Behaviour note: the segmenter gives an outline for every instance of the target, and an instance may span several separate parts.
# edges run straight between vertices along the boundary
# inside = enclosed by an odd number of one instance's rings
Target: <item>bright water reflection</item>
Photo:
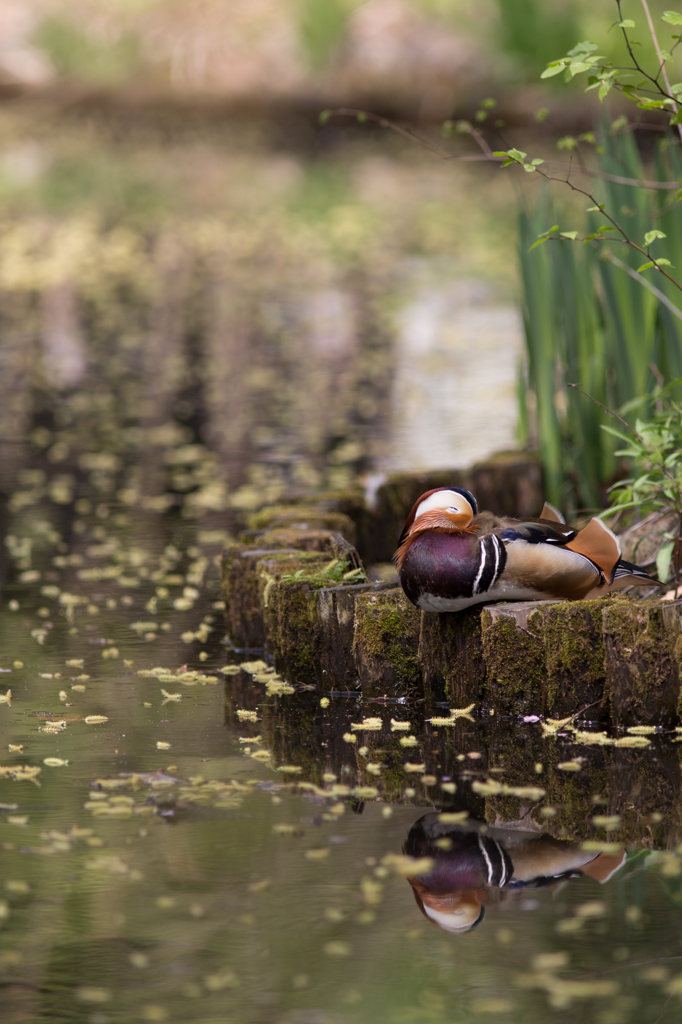
[[[49,505],[13,517],[8,538],[12,562],[2,596],[0,697],[11,689],[11,699],[0,703],[3,777],[0,781],[1,902],[0,965],[2,1020],[8,1024],[126,1024],[139,1021],[276,1024],[449,1024],[479,1020],[595,1022],[602,1024],[671,1021],[679,1014],[682,975],[680,859],[675,850],[678,748],[667,735],[647,749],[620,751],[632,770],[611,773],[624,808],[636,806],[635,834],[662,853],[631,847],[624,863],[618,828],[586,853],[579,840],[590,833],[591,764],[571,778],[554,821],[574,822],[575,844],[541,833],[517,797],[513,805],[522,821],[483,825],[483,817],[506,805],[472,791],[471,782],[486,778],[500,748],[563,760],[562,741],[538,754],[540,726],[466,719],[443,740],[427,740],[424,705],[366,705],[339,696],[323,711],[315,689],[267,699],[263,685],[219,670],[242,659],[224,644],[216,563],[222,535],[171,515],[90,512],[58,523]],[[390,739],[364,732],[365,747],[344,743],[341,735],[364,715],[411,720],[419,748],[407,753],[439,777],[404,774],[405,748],[396,745],[401,765],[391,763]],[[478,926],[453,933],[440,927],[454,908],[488,910]],[[366,769],[383,742],[386,768]],[[418,904],[444,914],[435,924]],[[437,819],[441,806],[456,819]]]

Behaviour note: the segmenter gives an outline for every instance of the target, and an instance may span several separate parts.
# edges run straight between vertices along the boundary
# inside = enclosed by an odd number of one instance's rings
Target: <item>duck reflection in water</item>
[[[554,838],[544,833],[535,834],[500,828],[491,828],[472,820],[458,827],[441,822],[439,813],[427,813],[411,827],[403,849],[412,858],[429,858],[433,865],[427,873],[408,878],[419,909],[428,920],[442,930],[453,933],[467,933],[483,920],[487,906],[495,906],[533,890],[549,886],[555,892],[567,880],[588,876],[603,884],[625,863],[626,852],[608,853],[581,850],[580,843]]]

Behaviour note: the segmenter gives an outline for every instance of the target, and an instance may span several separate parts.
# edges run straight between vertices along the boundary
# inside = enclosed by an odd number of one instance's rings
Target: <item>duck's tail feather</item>
[[[565,520],[561,513],[551,504],[545,501],[541,512],[539,518],[560,523],[565,525]]]
[[[566,545],[570,549],[588,558],[601,569],[606,579],[610,579],[620,559],[620,547],[617,537],[599,519],[592,519],[585,528],[578,533],[576,537]]]
[[[647,585],[662,586],[663,584],[640,567],[635,564],[619,559],[613,569],[610,580],[610,584],[619,583],[621,587],[627,585]]]

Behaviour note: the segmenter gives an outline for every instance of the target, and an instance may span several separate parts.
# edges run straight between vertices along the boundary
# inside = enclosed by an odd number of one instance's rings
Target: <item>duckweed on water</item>
[[[186,579],[201,553],[185,554],[197,535],[181,544],[172,527],[134,572],[125,543],[110,543],[116,531],[93,510],[80,551],[60,552],[60,558],[82,553],[83,563],[53,567],[35,548],[30,555],[41,579],[13,585],[20,596],[21,614],[10,621],[13,704],[2,709],[12,761],[24,753],[41,767],[21,764],[0,769],[7,802],[0,808],[5,878],[25,879],[31,889],[4,891],[11,925],[0,932],[0,983],[50,986],[56,969],[63,972],[65,942],[78,967],[52,1017],[88,1014],[185,1022],[222,1019],[229,993],[231,1014],[243,1022],[262,1017],[264,985],[280,1020],[297,1020],[320,1006],[332,1023],[361,1024],[384,1017],[446,1024],[460,1015],[506,1012],[503,1003],[531,1022],[546,1019],[547,1003],[588,1007],[595,1017],[602,995],[598,973],[665,954],[675,944],[681,856],[675,853],[675,801],[665,795],[665,772],[678,760],[669,735],[654,739],[660,772],[645,780],[654,796],[633,825],[634,812],[625,795],[616,815],[590,798],[619,799],[617,772],[594,775],[592,758],[645,759],[649,771],[658,772],[646,734],[577,731],[570,721],[549,724],[554,731],[545,740],[541,723],[488,724],[473,706],[442,713],[415,702],[396,720],[387,708],[339,696],[330,682],[324,707],[317,690],[279,689],[282,679],[264,657],[242,661],[229,649],[218,618],[205,642],[200,620],[215,604],[217,576],[204,566],[202,584]],[[427,880],[437,858],[455,856],[459,837],[485,830],[503,844],[510,837],[496,826],[507,819],[527,815],[533,830],[514,838],[580,828],[585,858],[622,855],[622,845],[602,840],[632,835],[636,826],[649,844],[673,836],[657,862],[650,851],[602,886],[594,878],[571,880],[554,900],[545,888],[523,895],[496,889],[474,938],[419,927],[412,889]],[[418,819],[432,813],[439,831],[431,856],[412,856],[406,842]],[[655,1012],[622,1010],[621,1024],[652,1024],[669,995],[670,974],[653,983]],[[106,547],[95,568],[123,565],[126,573],[69,582],[69,575],[91,567],[87,547]],[[55,584],[85,600],[68,608],[55,595],[35,594],[53,569],[65,575]],[[174,608],[172,587],[194,587],[193,608]],[[81,988],[101,988],[111,995],[101,1007],[80,1000]],[[590,736],[648,741],[639,750],[591,741]],[[558,771],[578,743],[585,743],[575,772]],[[500,902],[505,903],[505,926],[513,938],[503,946],[496,923]],[[575,951],[572,960],[533,964],[539,948],[549,956]],[[355,970],[352,1001],[347,999],[349,956],[368,971]],[[630,960],[614,960],[626,922]],[[637,922],[623,915],[643,891],[643,912]],[[540,763],[553,806],[544,803],[545,789],[532,785]],[[417,747],[420,763],[402,763],[405,748]],[[78,901],[88,894],[88,920],[78,918]],[[590,944],[592,960],[583,962],[574,946]],[[50,615],[36,628],[37,609],[50,605]],[[59,670],[88,671],[57,683]],[[656,933],[647,924],[648,907],[656,908]],[[300,982],[301,963],[310,964],[309,981]],[[118,649],[120,658],[101,658],[102,649]],[[119,585],[119,578],[139,580],[136,588]],[[258,968],[261,950],[273,969]],[[60,684],[74,707],[60,703]],[[30,632],[45,627],[41,646]]]

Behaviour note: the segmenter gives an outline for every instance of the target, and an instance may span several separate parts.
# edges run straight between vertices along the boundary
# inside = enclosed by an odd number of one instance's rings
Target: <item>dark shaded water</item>
[[[225,535],[215,523],[80,497],[75,516],[34,493],[34,502],[6,512],[8,565],[0,619],[0,698],[2,757],[0,785],[0,1004],[7,1023],[168,1021],[312,1024],[351,1022],[459,1022],[490,1019],[622,1024],[676,1020],[682,992],[682,862],[679,844],[679,746],[674,733],[644,738],[641,747],[592,746],[565,729],[544,737],[542,723],[505,721],[479,707],[445,727],[423,721],[449,712],[419,704],[386,704],[302,687],[288,694],[253,654],[231,652],[222,626],[217,561]]]

